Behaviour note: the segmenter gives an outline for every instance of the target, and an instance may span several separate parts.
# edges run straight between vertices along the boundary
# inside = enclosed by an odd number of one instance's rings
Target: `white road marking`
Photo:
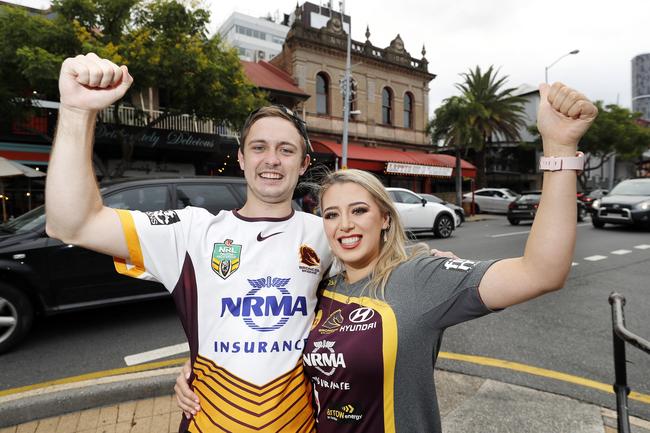
[[[633,247],[641,250],[650,249],[650,245],[648,244],[640,244],[642,245],[637,245]]]
[[[497,238],[511,236],[517,235],[526,234],[530,233],[530,230],[526,230],[528,231],[523,231],[507,233],[497,234],[493,235],[489,235],[490,238]],[[589,223],[584,223],[580,224],[577,224],[577,227],[591,226],[591,224]],[[650,246],[647,247],[650,248]]]
[[[161,348],[124,357],[124,360],[127,366],[136,365],[171,356],[187,352],[189,352],[189,347],[188,343],[183,343],[175,345]]]
[[[594,255],[594,256],[585,257],[584,260],[591,261],[598,261],[603,260],[607,258],[607,256],[598,255]]]
[[[580,263],[574,262],[571,263],[572,267],[578,266],[579,264]]]
[[[530,230],[526,231],[507,233],[494,235],[490,235],[491,238],[496,238],[510,236],[517,235],[526,234],[530,233]]]
[[[619,255],[623,255],[628,254],[632,252],[631,250],[620,249],[620,250],[611,251],[611,254]]]

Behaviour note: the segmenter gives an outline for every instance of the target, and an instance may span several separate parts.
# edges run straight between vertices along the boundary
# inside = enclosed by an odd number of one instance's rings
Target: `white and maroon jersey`
[[[191,380],[193,390],[199,396],[202,410],[188,423],[180,425],[191,432],[311,432],[314,428],[311,387],[303,372],[301,357],[316,305],[317,286],[332,260],[319,217],[297,211],[285,218],[252,219],[243,217],[235,211],[222,211],[216,216],[201,208],[188,207],[183,210],[148,212],[118,210],[130,253],[130,260],[115,259],[116,269],[122,274],[161,282],[172,294],[190,345],[193,373]]]

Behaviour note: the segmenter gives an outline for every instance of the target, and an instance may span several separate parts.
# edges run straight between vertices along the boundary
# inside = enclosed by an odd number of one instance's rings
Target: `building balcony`
[[[115,116],[115,108],[112,106],[105,109],[100,112],[100,119],[106,123],[119,124],[127,126],[145,127],[155,121],[152,128],[156,129],[211,134],[229,138],[238,139],[239,132],[226,123],[217,121],[210,119],[201,119],[194,115],[187,114],[169,115],[156,122],[161,116],[165,115],[165,111],[155,110],[140,110],[132,107],[120,106],[117,112],[117,120]]]

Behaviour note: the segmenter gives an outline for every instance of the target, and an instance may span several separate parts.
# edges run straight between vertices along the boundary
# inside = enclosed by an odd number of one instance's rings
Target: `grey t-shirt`
[[[480,298],[477,288],[483,275],[494,261],[457,260],[437,257],[417,257],[402,264],[393,271],[385,289],[385,301],[367,297],[367,278],[349,286],[340,278],[331,278],[322,291],[315,318],[303,356],[305,369],[313,384],[319,433],[370,432],[441,432],[440,417],[437,403],[433,372],[439,341],[447,327],[491,313]]]

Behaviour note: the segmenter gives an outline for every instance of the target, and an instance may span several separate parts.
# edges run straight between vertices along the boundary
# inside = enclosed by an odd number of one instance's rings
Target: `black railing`
[[[650,355],[650,342],[631,332],[625,326],[625,320],[623,308],[626,301],[624,296],[615,292],[608,297],[612,312],[613,340],[614,356],[615,376],[614,391],[616,395],[617,405],[617,424],[619,433],[631,433],[630,429],[628,409],[628,397],[630,389],[627,383],[625,344],[629,343]]]

